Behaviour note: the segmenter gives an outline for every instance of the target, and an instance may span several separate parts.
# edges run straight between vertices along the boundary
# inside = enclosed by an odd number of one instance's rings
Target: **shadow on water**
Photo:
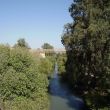
[[[50,110],[88,110],[85,105],[82,99],[79,98],[73,95],[72,94],[69,90],[66,84],[60,82],[60,81],[59,77],[57,73],[58,73],[57,65],[56,63],[54,74],[51,79],[50,82],[49,90],[50,98],[51,103]]]

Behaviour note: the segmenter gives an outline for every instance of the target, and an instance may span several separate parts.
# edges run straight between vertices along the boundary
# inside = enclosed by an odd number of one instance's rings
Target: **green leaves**
[[[44,43],[42,46],[43,49],[53,49],[54,47],[48,43]]]
[[[0,74],[3,74],[6,70],[8,65],[8,61],[10,53],[10,48],[8,46],[0,45]]]
[[[25,48],[28,49],[30,48],[28,44],[25,40],[26,39],[22,38],[17,41],[17,44],[14,45],[14,48],[19,47]]]
[[[47,90],[48,82],[47,75],[51,73],[53,68],[53,64],[47,59],[38,59],[29,52],[26,48],[18,47],[10,49],[9,47],[2,45],[0,45],[0,98],[2,98],[6,104],[5,103],[6,110],[11,107],[11,110],[34,110],[43,110],[48,109],[48,103]],[[24,107],[26,103],[26,107],[24,109],[23,105]],[[32,105],[28,104],[30,103],[34,104]],[[21,101],[22,103],[19,102]],[[43,98],[43,102],[42,100]],[[11,102],[11,106],[10,104]],[[17,100],[18,99],[20,100]]]
[[[39,63],[39,69],[40,73],[45,73],[46,75],[50,75],[53,71],[53,62],[51,62],[48,58],[46,59],[41,59]]]
[[[107,90],[110,90],[110,81],[109,83],[110,77],[110,62],[110,30],[110,25],[109,14],[108,14],[110,10],[110,1],[108,0],[100,0],[98,1],[94,0],[88,1],[90,0],[74,0],[74,1],[69,9],[70,14],[74,21],[70,24],[65,27],[65,30],[62,38],[62,42],[65,47],[67,51],[67,55],[66,70],[65,78],[66,76],[70,85],[77,90],[77,94],[80,90],[80,94],[84,96],[87,102],[89,102],[89,106],[90,105],[94,107],[91,109],[105,108],[109,105],[110,105],[109,101],[110,99],[110,92]]]
[[[66,72],[65,67],[66,62],[67,58],[65,54],[60,55],[59,53],[57,56],[58,69],[59,74],[62,75]]]
[[[9,64],[10,66],[14,66],[13,67],[16,71],[20,71],[20,72],[24,71],[25,73],[25,69],[31,66],[32,62],[32,58],[28,50],[27,50],[23,48],[14,48],[16,49],[12,49],[10,54],[10,58],[9,61],[10,59]]]

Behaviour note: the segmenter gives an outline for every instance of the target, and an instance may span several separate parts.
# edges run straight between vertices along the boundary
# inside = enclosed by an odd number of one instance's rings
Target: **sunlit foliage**
[[[52,62],[47,59],[41,59],[37,58],[31,54],[27,48],[21,47],[19,46],[15,48],[11,48],[7,46],[3,45],[0,45],[0,101],[1,109],[4,108],[6,109],[4,110],[48,110],[49,104],[49,102],[47,93],[48,81],[47,76],[51,71],[52,73]]]

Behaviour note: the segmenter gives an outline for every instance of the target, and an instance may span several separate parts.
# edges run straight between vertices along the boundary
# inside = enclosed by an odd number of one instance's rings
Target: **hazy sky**
[[[18,39],[21,38],[25,38],[25,39],[29,44],[32,48],[36,48],[41,47],[41,45],[45,42],[47,42],[51,44],[57,48],[59,48],[63,47],[61,43],[61,35],[63,31],[63,28],[64,24],[65,24],[72,21],[68,11],[68,7],[69,7],[72,1],[73,0],[0,0],[0,43],[8,43],[11,45],[15,44]]]

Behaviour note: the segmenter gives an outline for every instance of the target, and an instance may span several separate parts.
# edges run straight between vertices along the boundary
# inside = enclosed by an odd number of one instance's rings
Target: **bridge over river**
[[[54,74],[50,82],[50,100],[51,104],[50,106],[50,110],[88,110],[85,106],[85,105],[82,99],[79,98],[73,95],[72,94],[69,90],[66,84],[62,84],[59,79],[59,77],[57,73],[58,73],[58,68],[56,63]]]
[[[55,53],[56,54],[62,54],[66,53],[66,50],[64,48],[60,48],[48,49],[41,49],[37,48],[39,49],[30,49],[30,53],[31,52],[39,56],[44,57],[47,55],[48,56],[50,56]]]

